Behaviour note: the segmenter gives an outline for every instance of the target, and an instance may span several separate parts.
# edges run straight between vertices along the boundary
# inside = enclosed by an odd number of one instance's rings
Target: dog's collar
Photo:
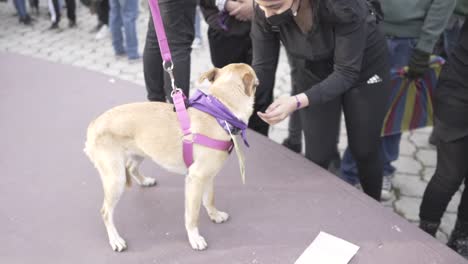
[[[197,90],[190,98],[189,102],[189,106],[209,114],[216,118],[217,121],[224,130],[229,134],[241,134],[245,145],[248,147],[249,145],[246,138],[246,133],[247,125],[243,121],[239,119],[226,107],[219,100],[213,96],[207,94],[200,90]]]

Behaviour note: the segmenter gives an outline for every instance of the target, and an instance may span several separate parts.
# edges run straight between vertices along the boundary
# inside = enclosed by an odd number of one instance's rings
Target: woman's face
[[[267,18],[271,16],[280,14],[284,12],[289,9],[294,1],[295,0],[255,0],[256,4],[264,11],[265,15]]]

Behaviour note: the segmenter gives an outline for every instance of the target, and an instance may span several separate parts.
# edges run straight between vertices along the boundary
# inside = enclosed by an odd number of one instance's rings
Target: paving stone
[[[424,169],[422,173],[423,177],[423,180],[429,182],[430,180],[433,176],[435,172],[436,168],[432,167],[428,167],[424,168]]]
[[[421,164],[417,161],[409,157],[404,156],[400,156],[398,160],[393,163],[393,165],[397,168],[397,172],[407,174],[408,174],[418,175],[422,168]]]
[[[419,176],[411,175],[413,176],[402,174],[397,173],[393,179],[392,178],[392,182],[394,186],[402,196],[421,198],[422,197],[427,185],[427,182],[424,182]]]
[[[419,198],[406,197],[402,197],[397,201],[395,203],[395,211],[399,214],[403,216],[405,218],[411,221],[419,221],[419,208],[421,203],[421,199]]]
[[[449,204],[446,211],[450,213],[456,213],[458,210],[458,206],[460,202],[461,198],[461,194],[458,192],[456,192]]]
[[[424,167],[435,167],[437,162],[437,155],[435,150],[427,150],[421,149],[423,150],[418,150],[416,154],[416,158],[421,161]]]
[[[409,156],[413,156],[416,151],[416,147],[411,142],[406,139],[402,138],[401,142],[400,143],[400,155]]]
[[[410,136],[410,140],[419,148],[430,149],[435,149],[435,147],[429,144],[428,139],[429,141],[429,135],[427,134],[416,133],[412,133]]]
[[[457,217],[455,213],[445,213],[441,221],[441,224],[439,229],[444,233],[449,236],[454,228]]]

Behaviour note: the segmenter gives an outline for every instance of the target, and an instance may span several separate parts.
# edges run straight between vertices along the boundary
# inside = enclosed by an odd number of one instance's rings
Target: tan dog
[[[205,240],[199,233],[198,228],[199,211],[202,201],[211,220],[216,223],[225,222],[228,218],[228,214],[215,209],[213,184],[215,175],[219,172],[228,156],[227,152],[217,150],[194,144],[193,152],[194,162],[188,170],[183,160],[182,147],[183,135],[176,114],[173,110],[173,105],[168,103],[146,102],[129,104],[118,106],[104,113],[91,123],[88,128],[85,152],[98,170],[102,181],[104,192],[104,201],[101,212],[112,249],[116,251],[121,251],[127,248],[126,243],[119,234],[114,224],[113,216],[114,210],[124,190],[125,185],[130,186],[132,176],[140,186],[152,186],[156,184],[155,179],[140,175],[138,168],[144,158],[148,157],[164,168],[172,172],[183,174],[187,174],[185,184],[185,225],[189,241],[193,249],[202,250],[208,246]],[[245,64],[231,64],[221,69],[215,68],[203,74],[200,78],[200,82],[207,78],[212,84],[209,89],[210,94],[218,99],[237,117],[246,123],[253,112],[254,94],[258,82],[255,73],[251,67]],[[230,140],[230,136],[223,129],[212,116],[193,108],[188,108],[188,113],[190,117],[192,133],[199,133],[218,140]]]

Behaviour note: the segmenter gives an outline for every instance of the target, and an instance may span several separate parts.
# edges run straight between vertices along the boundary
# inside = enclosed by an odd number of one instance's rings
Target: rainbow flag
[[[396,134],[415,129],[433,125],[433,95],[436,87],[439,74],[445,61],[443,58],[436,56],[431,56],[430,70],[421,78],[411,80],[406,77],[407,67],[400,69],[392,69],[391,78],[392,93],[391,94],[389,109],[385,117],[382,132],[382,136]]]

